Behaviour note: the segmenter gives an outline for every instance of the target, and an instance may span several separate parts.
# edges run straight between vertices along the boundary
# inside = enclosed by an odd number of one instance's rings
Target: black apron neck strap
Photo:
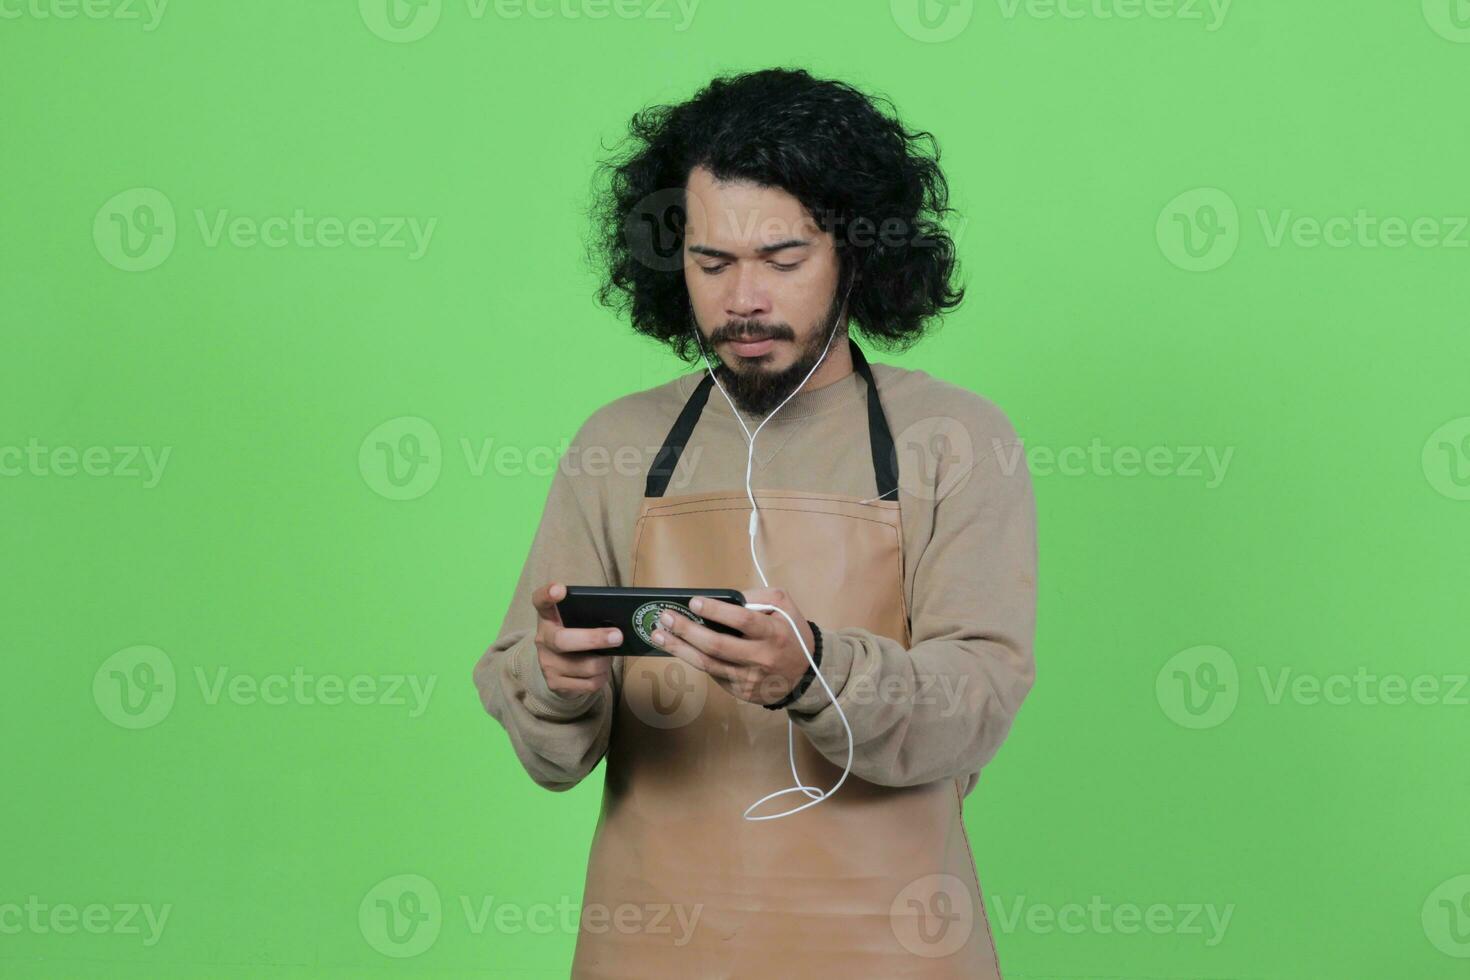
[[[856,343],[850,339],[849,344],[855,368],[867,383],[867,405],[870,445],[875,474],[875,481],[879,499],[897,501],[899,484],[896,448],[888,421],[881,403],[876,382],[866,357]]]
[[[712,375],[707,370],[699,383],[691,394],[663,443],[646,478],[645,497],[662,497],[690,436],[704,408],[713,384]]]
[[[897,500],[898,484],[897,457],[892,435],[869,363],[858,344],[849,337],[849,347],[855,370],[866,383],[870,446],[879,500]],[[645,497],[662,497],[686,445],[702,413],[714,384],[712,375],[707,371],[690,396],[663,443],[647,476],[645,490]]]

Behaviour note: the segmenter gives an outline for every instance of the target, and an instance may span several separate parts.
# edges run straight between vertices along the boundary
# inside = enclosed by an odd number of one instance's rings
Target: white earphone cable
[[[789,623],[810,665],[837,712],[846,731],[848,744],[847,761],[841,776],[831,788],[825,791],[803,783],[796,767],[794,739],[794,724],[788,715],[788,752],[795,785],[769,794],[747,807],[743,815],[746,820],[769,820],[791,815],[827,799],[842,785],[851,769],[854,747],[854,737],[846,716],[821,671],[817,666],[796,622],[785,610],[773,605],[755,603],[745,605],[748,609],[779,612]],[[851,287],[850,282],[821,356],[800,383],[761,422],[752,433],[732,399],[719,381],[710,362],[691,312],[691,323],[709,374],[731,407],[732,412],[746,434],[749,446],[746,473],[746,491],[752,507],[748,527],[751,555],[762,584],[768,587],[769,583],[758,558],[755,541],[759,519],[759,508],[752,491],[752,470],[755,439],[762,427],[802,388],[826,357],[844,314]],[[752,817],[750,812],[768,799],[798,791],[810,797],[809,801],[791,809],[774,814]]]

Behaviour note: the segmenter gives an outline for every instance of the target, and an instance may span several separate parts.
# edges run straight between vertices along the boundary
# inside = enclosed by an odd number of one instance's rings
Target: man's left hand
[[[802,679],[810,664],[787,619],[775,611],[752,611],[734,603],[705,596],[692,599],[691,610],[698,616],[737,629],[743,636],[732,636],[699,624],[679,613],[665,610],[653,635],[654,645],[711,676],[724,690],[744,701],[764,705],[779,701]],[[741,590],[747,602],[772,605],[784,610],[795,622],[809,651],[816,643],[806,619],[784,589],[763,587]]]

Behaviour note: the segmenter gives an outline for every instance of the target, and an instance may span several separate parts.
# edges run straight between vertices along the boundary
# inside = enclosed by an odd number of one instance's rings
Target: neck
[[[808,391],[824,387],[841,379],[854,371],[847,329],[839,329],[832,339],[830,347],[826,355],[801,390]]]

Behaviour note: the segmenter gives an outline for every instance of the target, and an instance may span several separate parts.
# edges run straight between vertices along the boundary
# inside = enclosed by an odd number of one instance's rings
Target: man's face
[[[685,280],[698,327],[706,343],[718,356],[713,366],[717,377],[736,404],[751,414],[764,415],[779,405],[821,358],[844,297],[837,296],[839,265],[832,235],[820,229],[795,197],[782,190],[744,182],[720,183],[704,168],[694,168],[686,185]],[[845,343],[845,329],[830,344]]]

